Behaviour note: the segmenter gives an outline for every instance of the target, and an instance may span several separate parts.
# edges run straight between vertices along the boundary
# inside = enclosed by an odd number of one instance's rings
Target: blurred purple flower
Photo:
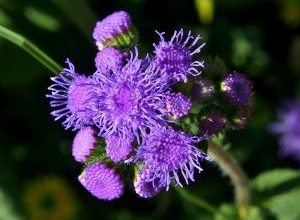
[[[273,133],[279,134],[280,138],[280,154],[284,156],[290,156],[294,158],[300,162],[300,106],[300,101],[290,101],[284,103],[279,110],[278,115],[279,121],[271,124],[268,127],[269,131]]]

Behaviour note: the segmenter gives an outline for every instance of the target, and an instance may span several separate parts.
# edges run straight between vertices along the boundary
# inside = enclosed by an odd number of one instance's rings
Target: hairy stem
[[[247,214],[247,212],[250,201],[249,183],[248,178],[246,174],[233,157],[226,152],[221,149],[213,140],[209,140],[211,141],[208,141],[208,152],[218,164],[224,173],[229,176],[233,184],[235,189],[235,193],[236,203],[238,207],[240,216],[242,220]]]
[[[31,42],[24,37],[17,33],[7,28],[0,25],[0,37],[2,37],[13,43],[23,49],[31,55],[53,73],[57,74],[61,71],[62,67],[58,64],[51,58]]]
[[[212,214],[215,214],[217,210],[217,208],[210,204],[206,201],[200,198],[193,195],[184,189],[183,188],[175,187],[173,188],[185,199],[195,205],[203,209]]]

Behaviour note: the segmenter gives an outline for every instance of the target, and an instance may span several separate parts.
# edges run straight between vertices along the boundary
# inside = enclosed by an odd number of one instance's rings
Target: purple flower
[[[125,58],[125,54],[118,50],[112,47],[107,47],[97,53],[97,55],[95,59],[95,63],[96,67],[101,73],[105,74],[109,74],[113,71],[111,70],[119,70],[123,67]]]
[[[51,99],[50,106],[57,109],[50,113],[55,117],[55,121],[61,118],[65,118],[62,124],[67,129],[73,126],[73,130],[80,129],[86,125],[93,125],[93,112],[92,110],[94,105],[93,98],[91,94],[91,90],[95,87],[95,81],[90,78],[86,77],[75,72],[75,69],[72,63],[67,59],[66,62],[69,67],[64,69],[59,75],[51,78],[54,83],[48,88],[51,92],[51,94],[45,96]]]
[[[148,59],[142,60],[138,59],[137,50],[135,57],[131,52],[131,57],[128,62],[120,71],[116,71],[110,76],[108,76],[99,72],[95,77],[100,86],[96,88],[94,96],[97,101],[97,114],[94,118],[95,123],[100,130],[99,135],[105,138],[115,133],[116,133],[121,137],[136,136],[135,137],[143,136],[147,133],[149,129],[155,128],[166,123],[164,105],[163,101],[167,87],[166,81],[161,77],[159,77],[159,72],[150,65]]]
[[[104,164],[99,162],[97,162],[85,168],[85,169],[82,173],[78,178],[81,184],[93,195],[99,199],[106,200],[111,200],[119,198],[123,193],[124,188],[124,184],[120,177],[115,171],[115,170],[108,167]]]
[[[141,197],[145,198],[149,198],[154,196],[160,192],[165,186],[163,179],[164,178],[158,177],[154,177],[150,170],[148,169],[142,169],[137,176],[134,182],[134,187],[137,194]]]
[[[138,149],[137,154],[133,160],[140,159],[143,163],[145,168],[149,169],[153,176],[150,180],[154,181],[156,177],[162,178],[165,186],[169,187],[171,180],[173,180],[182,187],[179,175],[181,174],[184,178],[187,185],[190,180],[194,181],[194,170],[197,169],[200,173],[202,170],[201,165],[201,161],[205,160],[210,161],[210,157],[206,154],[198,150],[194,145],[198,142],[207,139],[207,137],[203,137],[201,138],[189,136],[183,132],[178,132],[169,127],[165,127],[153,131],[146,137],[143,144]]]
[[[162,70],[167,76],[170,82],[182,81],[187,82],[187,76],[190,75],[196,76],[201,73],[200,68],[204,67],[203,61],[193,61],[193,56],[201,52],[201,48],[206,44],[197,45],[201,38],[200,34],[195,37],[192,36],[191,31],[189,31],[188,36],[184,39],[184,33],[182,29],[180,31],[176,31],[170,41],[166,41],[164,37],[163,38],[164,33],[157,32],[160,38],[160,42],[158,44],[154,44],[155,52],[154,62],[160,70]]]
[[[202,79],[202,80],[197,81],[193,86],[192,89],[192,96],[194,100],[203,101],[207,100],[212,98],[214,94],[215,93],[214,88],[210,81]]]
[[[279,153],[284,156],[290,156],[294,158],[300,162],[300,106],[300,102],[296,101],[291,101],[283,104],[278,113],[279,122],[270,124],[268,129],[273,133],[277,133],[280,137],[280,144],[281,148]]]
[[[166,96],[165,100],[166,110],[169,115],[170,116],[174,119],[176,120],[188,114],[189,110],[190,110],[192,105],[191,102],[188,97],[186,97],[181,93],[168,93]]]
[[[132,145],[133,139],[132,137],[121,137],[120,135],[116,134],[111,134],[106,140],[106,150],[107,156],[108,156],[115,162],[119,162],[126,159],[129,154],[132,150],[133,149]]]
[[[222,89],[233,104],[240,105],[246,105],[249,101],[251,97],[252,93],[252,86],[250,81],[248,81],[244,75],[235,72],[225,77],[224,81],[222,84]]]
[[[97,143],[97,140],[95,132],[92,127],[84,127],[86,128],[82,128],[76,135],[73,141],[72,150],[72,154],[75,160],[79,162],[85,162],[89,156],[91,154]]]
[[[220,112],[216,111],[213,111],[209,113],[207,117],[206,117],[201,120],[201,133],[210,135],[221,132],[225,127],[225,123],[226,121],[224,117]]]
[[[96,41],[96,45],[98,46],[99,50],[101,50],[106,47],[110,46],[122,48],[126,48],[131,46],[135,42],[137,37],[129,15],[126,11],[119,11],[113,13],[102,20],[97,22],[93,32],[93,37]]]

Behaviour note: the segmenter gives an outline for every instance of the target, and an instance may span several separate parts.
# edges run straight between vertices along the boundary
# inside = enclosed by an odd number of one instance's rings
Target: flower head
[[[145,198],[149,198],[154,196],[160,192],[165,186],[165,184],[163,178],[159,177],[154,177],[150,170],[148,169],[142,169],[138,174],[134,182],[134,184],[135,192],[141,197]]]
[[[79,129],[87,125],[93,124],[92,120],[93,116],[93,112],[92,110],[94,105],[93,98],[91,94],[91,91],[95,85],[95,83],[92,79],[76,73],[73,64],[67,59],[66,63],[69,65],[69,68],[65,68],[59,75],[51,78],[54,83],[48,88],[51,92],[51,94],[45,96],[51,99],[50,104],[51,106],[57,109],[50,113],[55,117],[55,120],[57,120],[64,117],[65,119],[62,124],[67,129],[73,126],[73,130]]]
[[[157,32],[160,38],[160,42],[158,44],[154,44],[155,52],[154,50],[155,55],[154,60],[155,65],[164,72],[167,76],[170,82],[182,81],[187,82],[187,76],[189,75],[198,76],[202,71],[198,69],[203,67],[203,61],[193,61],[193,56],[199,53],[204,45],[205,44],[197,45],[202,36],[199,35],[195,37],[192,36],[191,31],[189,31],[188,36],[184,39],[184,33],[182,29],[180,31],[176,31],[170,41],[166,41],[164,37],[164,33],[159,33]]]
[[[192,106],[191,102],[188,97],[185,96],[181,93],[168,93],[166,96],[165,100],[166,110],[169,115],[175,120],[184,116],[187,115]]]
[[[278,115],[279,119],[279,122],[270,124],[269,129],[272,133],[276,133],[280,135],[280,147],[281,145],[280,153],[284,156],[289,156],[293,157],[300,162],[300,122],[299,124],[300,118],[300,102],[293,102],[291,101],[284,104],[279,111]]]
[[[146,137],[143,144],[138,149],[136,158],[143,160],[144,167],[150,170],[153,174],[152,181],[157,177],[162,178],[168,190],[170,182],[173,178],[178,185],[182,186],[180,179],[180,173],[184,178],[187,185],[190,180],[194,181],[194,170],[197,169],[200,173],[202,170],[201,165],[201,161],[206,160],[210,161],[209,156],[197,149],[194,145],[198,142],[208,138],[204,137],[201,138],[189,136],[183,132],[178,132],[169,127],[165,127],[158,130],[152,131],[150,135]]]
[[[92,153],[92,151],[96,146],[97,140],[95,132],[93,128],[88,126],[81,129],[76,135],[73,142],[72,149],[72,154],[75,160],[79,162],[85,162],[90,154]]]
[[[131,136],[139,137],[140,133],[143,137],[148,130],[164,124],[168,120],[164,118],[165,113],[163,100],[167,87],[166,82],[162,77],[158,77],[159,73],[149,64],[149,59],[141,60],[137,58],[137,51],[134,57],[132,53],[131,57],[127,64],[119,71],[115,71],[110,77],[100,73],[96,76],[98,84],[102,86],[96,88],[94,96],[97,101],[97,113],[94,119],[95,122],[100,131],[98,134],[105,138],[115,133],[119,133],[120,137]]]
[[[209,113],[207,117],[203,118],[201,121],[201,133],[210,135],[221,132],[225,127],[225,124],[226,120],[222,114],[220,112],[216,111],[213,111]]]
[[[78,178],[81,184],[92,194],[99,199],[106,200],[110,200],[119,198],[123,193],[124,185],[120,177],[115,171],[114,169],[108,168],[105,164],[98,162],[97,162],[87,167],[86,167],[82,174]]]
[[[128,13],[124,11],[119,11],[113,13],[102,20],[97,22],[93,32],[93,37],[96,41],[96,45],[98,46],[99,50],[101,50],[106,47],[111,46],[121,48],[127,48],[131,46],[136,40],[137,36],[131,21],[131,19]]]
[[[119,162],[126,159],[129,154],[132,150],[133,149],[132,145],[133,139],[132,137],[121,137],[120,135],[116,134],[111,134],[106,140],[106,150],[107,156],[108,156],[115,162]]]
[[[244,75],[235,72],[226,76],[222,84],[222,89],[225,93],[231,102],[237,105],[246,105],[249,101],[251,97],[252,93],[252,86],[250,81],[248,81]]]
[[[197,81],[193,86],[192,89],[192,97],[196,100],[200,101],[204,101],[212,98],[214,94],[215,93],[214,88],[210,81],[202,79],[202,80]]]
[[[114,70],[119,70],[123,67],[124,63],[124,57],[125,59],[124,53],[123,53],[117,49],[116,49],[112,47],[107,47],[97,53],[97,55],[95,59],[95,63],[96,67],[101,73],[105,74],[109,74]]]

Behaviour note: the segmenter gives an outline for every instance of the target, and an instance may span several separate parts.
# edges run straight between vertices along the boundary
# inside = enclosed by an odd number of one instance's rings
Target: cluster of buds
[[[178,122],[182,119],[188,117],[194,104],[191,98],[179,92],[174,92],[174,86],[180,82],[186,83],[191,82],[190,78],[199,77],[204,67],[204,61],[195,59],[205,44],[201,43],[202,37],[198,35],[194,36],[190,30],[186,35],[183,30],[175,31],[172,37],[168,40],[164,37],[164,33],[157,32],[160,42],[154,43],[153,53],[147,54],[144,58],[140,58],[137,46],[137,33],[127,12],[122,11],[111,14],[97,23],[94,29],[93,37],[99,50],[95,57],[95,72],[87,76],[77,73],[73,64],[67,59],[68,66],[57,76],[51,78],[54,83],[49,87],[50,93],[46,96],[51,99],[50,104],[55,110],[51,113],[56,120],[63,119],[62,125],[67,129],[78,130],[73,142],[72,151],[74,159],[85,166],[78,180],[92,194],[99,199],[108,200],[119,198],[123,194],[125,185],[132,186],[138,195],[145,198],[152,197],[164,189],[168,190],[171,184],[182,187],[195,179],[197,171],[202,173],[202,166],[205,161],[211,161],[210,157],[199,148],[199,143],[210,138],[212,134],[221,130],[225,127],[226,119],[218,112],[212,112],[203,122],[202,132],[196,135],[183,131]],[[228,98],[233,105],[245,105],[251,95],[251,87],[243,76],[235,73],[227,76],[222,87]],[[201,80],[194,85],[198,86],[197,99],[207,101],[214,97],[215,90],[209,81]]]

